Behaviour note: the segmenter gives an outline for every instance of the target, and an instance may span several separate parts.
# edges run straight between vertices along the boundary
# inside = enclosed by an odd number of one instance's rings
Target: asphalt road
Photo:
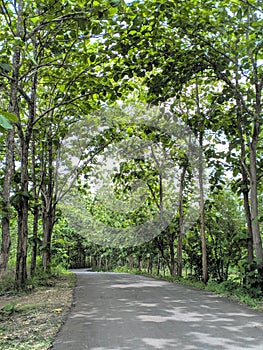
[[[77,270],[77,282],[74,306],[56,340],[52,349],[57,350],[118,350],[170,349],[179,350],[237,350],[241,349],[250,350],[263,350],[263,314],[216,296],[212,294],[183,286],[140,276],[110,273],[96,273]]]

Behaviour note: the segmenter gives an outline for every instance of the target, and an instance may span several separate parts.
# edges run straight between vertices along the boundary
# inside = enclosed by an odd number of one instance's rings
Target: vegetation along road
[[[77,273],[77,283],[75,295],[75,304],[65,324],[54,343],[53,350],[80,350],[84,349],[95,350],[115,350],[119,349],[132,350],[152,349],[209,350],[216,350],[263,349],[263,315],[248,308],[210,293],[184,286],[141,276],[125,274],[88,272],[80,269]]]
[[[233,297],[253,308],[263,309],[263,9],[261,0],[0,0],[0,350],[49,350],[71,304],[74,276],[67,274],[70,269],[91,268],[93,272],[77,273],[76,305],[54,344],[54,349],[91,349],[95,350],[164,349],[194,350],[199,349],[263,349],[262,315],[210,294],[208,290]],[[114,274],[114,272],[145,274],[205,288],[205,292],[154,279]]]

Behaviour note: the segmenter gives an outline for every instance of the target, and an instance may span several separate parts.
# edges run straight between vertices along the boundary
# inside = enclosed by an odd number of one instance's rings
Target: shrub
[[[7,269],[7,270],[4,274],[1,279],[0,288],[0,295],[1,295],[5,294],[9,292],[9,293],[14,292],[15,277],[15,273],[14,270],[10,269]]]

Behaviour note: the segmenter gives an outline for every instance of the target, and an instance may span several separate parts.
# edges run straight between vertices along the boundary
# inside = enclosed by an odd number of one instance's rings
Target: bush
[[[11,269],[7,269],[7,270],[3,276],[2,275],[0,286],[0,295],[6,294],[7,293],[14,292],[15,276],[15,271]]]

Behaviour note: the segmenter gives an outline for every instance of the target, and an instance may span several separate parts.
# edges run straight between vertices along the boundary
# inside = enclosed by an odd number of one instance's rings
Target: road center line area
[[[170,349],[179,350],[251,350],[263,350],[263,314],[205,291],[161,280],[135,275],[112,273],[99,273],[82,270],[75,270],[77,277],[74,305],[64,325],[58,335],[53,345],[52,350],[118,350]]]

